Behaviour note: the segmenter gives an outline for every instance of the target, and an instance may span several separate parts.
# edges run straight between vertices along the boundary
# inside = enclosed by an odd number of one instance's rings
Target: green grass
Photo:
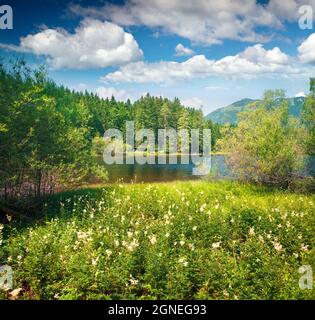
[[[314,248],[315,220],[315,195],[308,196],[230,182],[177,182],[172,183],[107,186],[103,188],[82,189],[57,195],[48,202],[45,210],[46,216],[35,224],[21,225],[17,223],[6,225],[3,231],[3,241],[0,253],[0,265],[9,264],[14,270],[15,288],[22,288],[19,298],[26,299],[315,299],[314,290],[300,290],[298,268],[303,265],[310,265],[315,268]],[[9,294],[1,291],[0,298],[8,298]]]

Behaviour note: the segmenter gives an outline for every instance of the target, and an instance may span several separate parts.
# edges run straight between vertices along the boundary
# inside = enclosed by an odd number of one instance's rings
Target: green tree
[[[225,136],[220,142],[221,149],[228,153],[227,160],[233,171],[239,178],[265,184],[283,187],[288,187],[298,169],[301,167],[303,158],[300,142],[301,131],[297,122],[288,116],[288,103],[283,99],[284,95],[283,91],[266,91],[262,101],[257,103],[254,109],[240,114],[239,119],[239,125],[235,128],[228,128],[225,132]]]
[[[302,121],[305,127],[307,132],[306,143],[306,152],[308,155],[315,156],[315,78],[311,78],[310,81],[310,92],[308,97],[307,98],[303,108],[302,115]]]

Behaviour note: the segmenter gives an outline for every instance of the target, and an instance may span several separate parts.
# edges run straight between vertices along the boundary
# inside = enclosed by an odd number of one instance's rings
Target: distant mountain
[[[220,108],[212,112],[204,118],[209,119],[216,123],[223,124],[227,123],[230,124],[237,124],[237,116],[240,112],[249,110],[250,107],[253,102],[256,102],[260,100],[257,100],[245,98],[232,104],[225,107]],[[295,117],[299,117],[302,109],[302,107],[305,101],[305,97],[297,97],[293,98],[287,98],[289,105],[289,114]]]

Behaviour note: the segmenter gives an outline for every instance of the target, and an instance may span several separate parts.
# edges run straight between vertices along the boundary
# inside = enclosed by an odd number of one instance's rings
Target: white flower
[[[154,245],[157,241],[156,237],[155,236],[151,236],[150,239],[151,246],[152,245]]]
[[[112,255],[112,251],[108,249],[105,250],[107,251],[105,251],[108,256],[111,256]]]
[[[254,226],[253,228],[252,226],[249,230],[249,234],[250,236],[254,236],[255,234]]]
[[[301,251],[308,251],[308,245],[306,245],[302,244],[301,247]]]
[[[180,262],[178,263],[180,263],[184,266],[186,266],[184,267],[188,266],[188,263],[186,257],[180,257],[178,261]]]
[[[275,241],[271,242],[273,243],[274,247],[277,252],[281,252],[283,248],[283,247],[279,242]]]
[[[97,265],[98,261],[98,256],[96,259],[92,259],[92,265],[95,266]]]
[[[181,246],[184,246],[185,242],[184,240],[181,240],[180,243]]]
[[[171,235],[168,233],[166,233],[165,236],[167,238]]]
[[[139,280],[131,278],[130,277],[129,281],[131,285],[135,285],[136,286],[138,284]]]
[[[10,296],[12,300],[16,300],[17,299],[19,295],[22,290],[22,288],[19,288],[15,289],[9,293]]]
[[[221,241],[213,243],[212,244],[212,248],[215,249],[220,247],[221,245]]]
[[[191,229],[194,231],[198,230],[197,229],[197,226],[195,226]]]

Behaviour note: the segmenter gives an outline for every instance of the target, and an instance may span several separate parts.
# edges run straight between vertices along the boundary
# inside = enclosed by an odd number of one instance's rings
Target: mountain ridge
[[[218,124],[232,124],[237,125],[237,117],[238,113],[248,110],[251,104],[255,102],[260,101],[260,99],[256,99],[244,98],[224,107],[218,108],[204,117]],[[305,101],[306,97],[295,97],[291,98],[285,98],[289,104],[289,114],[295,117],[299,117],[301,113],[302,107]]]

